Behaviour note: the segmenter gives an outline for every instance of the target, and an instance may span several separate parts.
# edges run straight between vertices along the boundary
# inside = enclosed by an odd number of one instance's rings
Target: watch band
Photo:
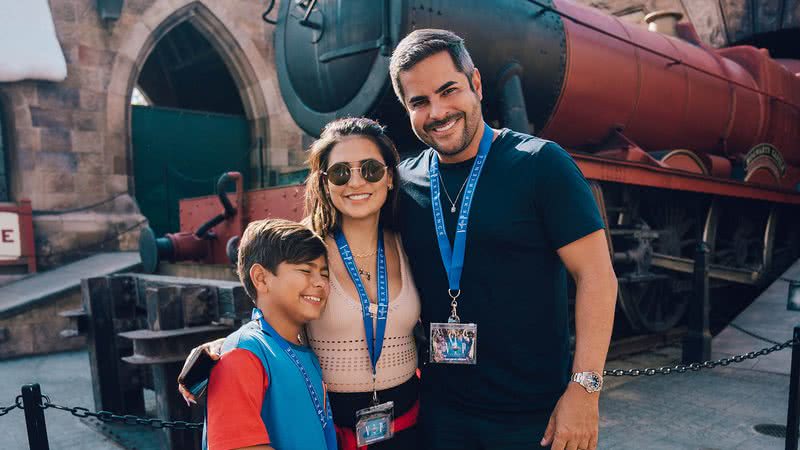
[[[596,372],[590,371],[584,372],[576,372],[572,374],[570,380],[579,384],[589,393],[602,391],[603,381],[602,375]]]

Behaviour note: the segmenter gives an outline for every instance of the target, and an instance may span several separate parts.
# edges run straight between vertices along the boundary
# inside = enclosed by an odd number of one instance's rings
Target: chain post
[[[785,450],[798,450],[798,428],[800,425],[800,345],[796,345],[800,337],[800,324],[794,327],[793,337],[795,344],[792,349],[789,397],[788,403]]]
[[[27,429],[29,446],[31,450],[49,450],[49,446],[45,421],[41,391],[38,383],[25,385],[22,388],[23,405]]]
[[[685,364],[705,361],[710,359],[711,353],[711,336],[709,328],[709,314],[710,310],[709,289],[709,260],[710,246],[705,242],[701,242],[697,245],[694,264],[693,294],[688,313],[688,332],[683,342],[682,361]]]

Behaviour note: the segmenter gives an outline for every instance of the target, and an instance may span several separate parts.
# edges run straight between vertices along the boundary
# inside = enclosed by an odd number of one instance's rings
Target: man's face
[[[476,68],[472,76],[473,92],[465,74],[458,71],[447,51],[442,51],[422,60],[410,69],[400,73],[399,79],[404,94],[403,103],[409,114],[412,127],[418,138],[444,156],[454,156],[465,150],[472,141],[482,124],[482,115],[480,102],[482,98],[480,75]]]

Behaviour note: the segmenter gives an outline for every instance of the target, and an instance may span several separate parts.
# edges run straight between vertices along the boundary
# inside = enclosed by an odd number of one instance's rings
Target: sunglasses
[[[323,171],[322,174],[327,177],[328,181],[334,185],[339,186],[347,184],[351,178],[352,169],[358,168],[361,176],[365,181],[372,183],[380,181],[385,175],[387,167],[386,165],[374,159],[367,159],[360,162],[360,166],[356,167],[351,167],[349,163],[341,162],[331,165],[327,171]]]

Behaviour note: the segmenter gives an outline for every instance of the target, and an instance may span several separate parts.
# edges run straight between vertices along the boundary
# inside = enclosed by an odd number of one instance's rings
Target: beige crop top
[[[372,373],[359,299],[349,297],[331,270],[331,288],[326,308],[320,318],[307,325],[308,342],[320,361],[323,378],[332,392],[372,392]],[[413,335],[413,329],[418,320],[420,312],[419,296],[413,281],[400,240],[396,236],[395,241],[399,255],[402,286],[396,298],[390,298],[384,342],[377,368],[376,390],[382,390],[400,385],[414,375],[417,367],[417,355]],[[371,304],[373,312],[377,305]]]

